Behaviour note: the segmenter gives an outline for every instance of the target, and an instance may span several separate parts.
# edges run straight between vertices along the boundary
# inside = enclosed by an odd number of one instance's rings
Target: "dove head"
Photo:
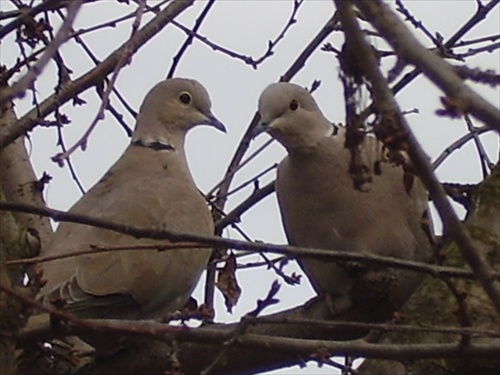
[[[194,80],[178,78],[172,78],[161,82],[152,88],[146,96],[141,106],[133,139],[150,142],[157,141],[171,143],[183,142],[184,137],[188,130],[195,126],[204,124],[212,126],[221,131],[226,132],[225,126],[211,113],[211,103],[208,92],[200,83]]]
[[[266,131],[283,145],[289,152],[305,150],[315,146],[325,137],[332,133],[332,126],[324,116],[310,93],[305,89],[297,85],[289,83],[273,83],[264,90],[259,99],[259,111],[261,118],[258,128],[261,131]]]

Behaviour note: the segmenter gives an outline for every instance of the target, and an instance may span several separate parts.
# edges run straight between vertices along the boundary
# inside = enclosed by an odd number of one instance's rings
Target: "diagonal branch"
[[[23,77],[12,86],[9,88],[5,88],[0,94],[0,106],[15,97],[24,95],[24,93],[33,83],[42,72],[46,65],[58,52],[59,47],[67,40],[72,28],[72,25],[81,6],[84,0],[74,0],[68,4],[67,16],[62,25],[59,29],[55,37],[47,47],[44,52],[35,65],[33,65]]]
[[[404,142],[408,145],[408,153],[414,166],[427,189],[435,205],[444,224],[447,234],[453,239],[460,249],[465,259],[472,269],[498,312],[500,312],[500,292],[494,284],[493,269],[482,258],[472,242],[471,237],[458,217],[447,199],[444,189],[433,172],[431,163],[413,134],[392,93],[385,78],[379,68],[375,57],[371,52],[371,47],[367,42],[362,31],[357,22],[350,4],[339,0],[335,0],[346,32],[352,40],[359,59],[364,62],[365,73],[373,88],[373,97],[380,117],[390,123],[397,124],[399,132],[405,134]],[[389,21],[396,17],[382,4],[377,2],[354,1],[364,13],[367,7],[370,15],[382,13],[387,15]],[[388,34],[393,34],[394,30],[388,28],[383,31]],[[397,22],[393,21],[392,26]],[[453,70],[450,65],[449,70]]]
[[[173,1],[151,21],[138,31],[136,35],[135,43],[131,46],[128,41],[113,52],[99,65],[76,80],[65,83],[57,94],[53,94],[41,103],[40,106],[32,110],[22,117],[18,122],[7,128],[0,130],[0,148],[4,147],[22,135],[31,130],[37,125],[39,120],[52,112],[57,108],[80,93],[100,83],[106,76],[112,72],[123,54],[126,54],[129,47],[131,56],[135,53],[150,40],[153,36],[157,34],[178,15],[193,4],[194,0]]]
[[[208,14],[210,10],[215,3],[215,0],[208,0],[208,1],[205,7],[202,11],[191,30],[193,34],[188,34],[188,36],[179,50],[172,60],[172,64],[167,74],[167,78],[172,78],[177,67],[182,57],[187,49],[192,43],[194,38],[194,34],[196,34],[201,26],[205,18]]]
[[[371,1],[353,0],[356,5],[367,19],[380,33],[384,38],[394,49],[399,57],[413,64],[421,71],[455,103],[456,103],[461,111],[470,113],[496,131],[500,133],[500,110],[487,101],[463,83],[462,79],[455,73],[451,65],[439,56],[422,46],[404,24],[390,9],[387,5],[378,0]]]
[[[230,162],[223,180],[218,190],[216,204],[222,209],[226,202],[227,193],[234,177],[235,170],[237,170],[241,162],[251,143],[252,136],[260,118],[261,117],[256,112],[241,140],[237,149],[234,154],[232,159]],[[313,53],[335,29],[335,17],[332,16],[308,45],[304,49],[286,72],[280,77],[280,81],[285,82],[289,81],[302,69],[309,58]]]

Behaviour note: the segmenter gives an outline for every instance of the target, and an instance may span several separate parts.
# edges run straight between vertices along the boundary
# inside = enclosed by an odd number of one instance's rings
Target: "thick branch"
[[[247,373],[262,370],[267,370],[281,366],[297,364],[310,358],[312,354],[321,350],[330,354],[372,358],[386,358],[404,360],[427,358],[459,358],[464,355],[470,358],[487,358],[500,348],[498,342],[486,345],[475,344],[464,346],[453,344],[423,344],[402,346],[373,344],[360,340],[346,342],[332,341],[342,322],[316,322],[309,319],[326,318],[324,304],[317,300],[303,307],[276,314],[271,318],[265,318],[267,324],[259,324],[259,320],[254,318],[247,322],[247,330],[235,339],[234,334],[242,323],[226,325],[216,324],[194,329],[170,326],[153,322],[141,321],[91,320],[69,319],[70,324],[59,327],[59,331],[55,332],[46,318],[42,317],[35,324],[18,336],[20,344],[70,334],[88,334],[90,329],[122,335],[133,338],[154,339],[138,343],[131,356],[129,351],[101,360],[97,367],[92,367],[92,373],[105,373],[113,370],[123,374],[142,373],[146,367],[152,375],[169,369],[170,346],[172,341],[181,342],[179,355],[182,369],[187,374],[197,374],[210,363],[222,346],[231,341],[232,345],[227,350],[228,359],[238,352],[239,361],[228,361],[217,369],[217,373]],[[7,288],[1,288],[30,304],[40,304],[35,301],[29,301]],[[450,333],[459,333],[458,329],[448,328],[443,331]],[[345,326],[355,326],[360,324],[346,322]],[[402,330],[413,332],[417,327]],[[196,361],[188,360],[195,357]]]
[[[413,134],[390,89],[385,78],[379,68],[376,60],[355,18],[350,4],[342,1],[336,0],[337,7],[341,13],[343,24],[352,41],[359,59],[364,62],[365,73],[373,88],[374,101],[382,122],[394,123],[405,136],[405,141],[408,146],[408,153],[414,166],[426,187],[442,219],[447,233],[457,244],[467,262],[474,271],[497,311],[500,312],[500,292],[494,284],[493,270],[482,258],[473,244],[469,234],[457,216],[447,198],[445,191],[432,170],[431,163]],[[380,12],[389,13],[392,23],[400,22],[393,13],[379,2]],[[372,4],[376,5],[376,1],[366,2],[353,0],[364,11],[365,4]],[[386,32],[391,35],[398,29],[390,30],[388,26]],[[371,6],[365,6],[374,13],[378,8],[372,9]],[[445,64],[445,68],[452,72],[452,67]],[[405,33],[409,34],[404,25],[396,24],[406,29]],[[411,40],[401,39],[409,44]],[[396,49],[398,53],[402,52]]]
[[[28,131],[32,130],[37,124],[39,119],[43,118],[74,97],[87,89],[96,85],[102,81],[108,74],[112,72],[123,54],[130,53],[131,56],[136,52],[148,41],[159,32],[173,19],[188,7],[192,5],[195,0],[177,0],[172,2],[150,22],[137,32],[134,42],[127,41],[121,46],[107,57],[103,62],[93,69],[74,81],[68,82],[62,85],[58,93],[52,95],[42,102],[38,107],[33,109],[24,116],[15,124],[5,129],[0,129],[0,148],[4,147]]]
[[[402,21],[390,10],[389,6],[378,0],[371,1],[353,0],[356,5],[362,12],[367,19],[381,34],[384,38],[394,49],[400,58],[413,64],[452,99],[464,112],[469,112],[491,128],[500,133],[500,111],[468,87],[454,71],[451,65],[439,56],[425,48],[408,29]]]
[[[45,50],[43,54],[33,66],[28,71],[25,75],[10,88],[3,89],[0,95],[0,106],[15,97],[18,96],[24,95],[25,90],[29,88],[41,73],[47,64],[56,54],[60,46],[65,42],[66,42],[72,28],[72,25],[81,6],[84,0],[74,0],[69,3],[68,6],[67,16],[54,38]]]
[[[466,224],[471,230],[476,245],[492,266],[498,269],[500,259],[499,255],[500,249],[500,165],[497,165],[490,176],[474,192],[475,200],[479,204],[468,217]],[[457,312],[457,300],[439,280],[426,279],[401,312],[405,317],[406,324],[415,324],[435,327],[442,324],[453,325],[457,323],[456,314],[442,312]],[[406,368],[402,373],[411,374],[455,375],[470,374],[497,374],[500,369],[500,362],[497,355],[488,359],[474,360],[465,357],[461,360],[455,361],[429,360],[425,361],[407,362],[398,365]],[[487,303],[488,299],[483,289],[478,282],[462,282],[455,279],[454,283],[462,295],[468,313],[473,319],[473,328],[478,329],[493,329],[498,333],[500,329],[500,317],[491,304]],[[388,344],[417,344],[429,342],[450,343],[455,338],[443,332],[393,332],[384,337],[384,342]],[[360,375],[389,374],[395,373],[391,367],[395,364],[382,361],[369,360],[364,362],[359,371]],[[456,246],[452,242],[442,250],[442,255],[450,262],[462,264],[463,260]],[[479,341],[486,343],[496,339],[483,337]],[[375,372],[374,368],[380,368],[379,372]]]
[[[4,197],[7,201],[18,202],[38,206],[45,206],[43,195],[44,184],[43,179],[38,180],[29,159],[24,142],[24,137],[18,139],[0,151],[0,189],[3,193]],[[19,225],[25,229],[32,228],[36,230],[40,238],[42,251],[47,245],[52,233],[50,222],[47,217],[41,217],[37,215],[30,215],[14,212],[13,215]],[[8,103],[0,109],[0,129],[11,126],[16,123],[17,119],[11,103]]]

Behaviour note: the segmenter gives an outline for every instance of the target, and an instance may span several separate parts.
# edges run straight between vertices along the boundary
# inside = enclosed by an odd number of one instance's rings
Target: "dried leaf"
[[[325,347],[319,347],[315,352],[311,353],[310,357],[315,360],[320,364],[322,364],[327,363],[332,355]]]
[[[220,290],[223,295],[225,300],[225,304],[228,312],[232,314],[232,309],[237,303],[241,294],[241,289],[238,284],[235,273],[236,269],[236,258],[233,253],[230,253],[223,268],[218,272],[216,287]]]
[[[445,108],[436,110],[436,114],[443,116],[448,116],[452,118],[459,118],[463,116],[465,112],[465,106],[463,102],[454,98],[451,98],[447,96],[439,98],[444,107]]]

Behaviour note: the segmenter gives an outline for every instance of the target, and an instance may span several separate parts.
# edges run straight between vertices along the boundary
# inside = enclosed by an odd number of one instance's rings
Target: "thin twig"
[[[54,38],[45,50],[43,54],[38,60],[36,64],[32,66],[26,74],[13,85],[9,88],[4,88],[0,94],[0,106],[4,104],[7,101],[24,93],[33,83],[42,71],[47,63],[52,59],[57,52],[61,44],[65,42],[70,34],[72,24],[84,0],[74,0],[69,3],[68,6],[67,16]]]
[[[468,87],[453,70],[450,64],[439,56],[424,48],[421,44],[398,17],[389,9],[388,5],[378,0],[371,1],[353,0],[368,20],[381,34],[387,42],[391,45],[401,58],[413,64],[421,71],[454,102],[462,112],[468,112],[496,131],[500,133],[500,111],[494,106]],[[500,302],[498,304],[500,310]]]
[[[257,203],[266,197],[274,192],[274,180],[263,187],[258,189],[255,189],[249,197],[244,200],[223,217],[216,221],[215,226],[217,232],[221,232],[227,225],[233,224],[239,220],[242,214],[252,207]]]
[[[492,130],[484,125],[483,127],[477,128],[471,132],[464,135],[455,141],[444,150],[435,160],[431,165],[433,170],[435,170],[456,150],[460,148],[469,141],[473,139],[475,134],[479,135]]]
[[[74,30],[72,30],[72,35],[76,43],[79,44],[95,65],[97,66],[100,62],[94,54],[81,37],[75,34]],[[132,135],[132,131],[128,125],[125,122],[122,115],[109,103],[107,108],[111,113],[124,130],[129,137]],[[131,115],[135,118],[137,114],[128,104],[118,90],[113,86],[112,91],[117,97],[120,102]],[[102,102],[103,98],[102,91],[97,88],[97,92]],[[57,14],[63,19],[65,18],[58,9]],[[109,81],[105,79],[106,84],[109,86]]]
[[[307,257],[332,261],[354,261],[375,266],[386,266],[424,273],[438,278],[449,277],[468,279],[476,279],[475,274],[471,271],[455,267],[444,267],[418,262],[370,254],[345,251],[338,251],[334,249],[326,249],[306,248],[257,242],[251,242],[227,239],[215,236],[198,235],[171,230],[159,230],[137,227],[110,221],[103,219],[20,203],[0,202],[0,210],[28,213],[50,217],[54,220],[72,222],[102,228],[140,238],[148,238],[160,240],[168,240],[173,243],[180,242],[199,242],[216,247],[262,252],[266,252],[297,257]],[[493,272],[490,280],[500,280],[500,272]]]
[[[274,163],[256,175],[240,184],[241,185],[237,186],[232,190],[228,192],[224,198],[226,198],[230,196],[243,189],[249,185],[258,183],[259,179],[271,171],[272,171],[277,168],[278,164]]]
[[[100,64],[77,79],[66,83],[57,94],[53,94],[42,102],[39,107],[30,111],[15,123],[11,126],[0,129],[0,148],[4,147],[36,126],[40,120],[71,99],[76,95],[102,82],[107,75],[113,71],[118,61],[123,54],[130,47],[135,54],[144,44],[163,29],[170,21],[187,8],[192,5],[194,0],[185,0],[172,2],[152,20],[147,24],[137,33],[134,44],[129,46],[128,41],[114,51]]]
[[[206,37],[198,34],[196,26],[192,29],[189,28],[176,21],[171,22],[189,36],[189,44],[195,38],[210,47],[212,50],[221,52],[233,58],[240,60],[256,69],[257,67],[274,54],[273,50],[280,41],[285,37],[286,33],[291,26],[296,23],[295,17],[304,0],[294,0],[293,10],[289,19],[280,33],[275,39],[269,42],[266,50],[260,57],[256,58],[239,53],[229,49],[211,41]],[[170,71],[169,76],[170,78]]]
[[[192,248],[208,248],[212,246],[197,242],[178,242],[174,244],[166,242],[165,244],[138,245],[128,246],[104,247],[89,245],[89,249],[65,253],[61,254],[20,259],[10,260],[5,261],[4,265],[11,266],[41,263],[48,262],[68,258],[89,254],[101,253],[119,251],[145,250],[162,251]]]
[[[25,21],[26,17],[33,18],[38,14],[44,12],[61,8],[66,6],[73,0],[45,0],[36,6],[28,9],[21,9],[17,11],[18,17],[10,23],[0,28],[0,40],[14,30],[18,29]],[[97,1],[95,0],[84,0],[86,2]]]
[[[499,39],[500,39],[500,35],[499,34],[495,34],[489,36],[471,39],[472,40],[464,40],[457,43],[455,43],[454,47],[457,48],[475,44],[486,42],[493,42]]]
[[[450,48],[455,46],[460,39],[473,28],[483,20],[484,20],[489,13],[497,6],[500,0],[491,0],[488,4],[484,5],[478,1],[477,4],[477,8],[476,12],[456,33],[444,44],[446,48]]]
[[[172,78],[177,67],[183,55],[187,49],[192,43],[194,37],[192,34],[187,37],[185,41],[177,53],[173,58],[172,64],[167,75],[167,78]],[[207,15],[214,4],[216,0],[209,0],[203,9],[196,21],[192,29],[192,33],[197,33]]]
[[[133,24],[130,37],[124,46],[123,52],[118,61],[114,69],[110,80],[102,96],[102,101],[97,114],[92,122],[79,140],[71,147],[67,150],[52,157],[52,160],[61,165],[63,164],[76,149],[81,148],[85,150],[89,137],[97,125],[104,117],[105,108],[108,108],[109,98],[119,74],[124,65],[131,59],[134,52],[133,47],[136,43],[137,34],[144,10],[146,0],[141,0],[139,4]]]
[[[262,151],[266,149],[270,144],[274,142],[274,138],[269,138],[264,144],[259,147],[251,154],[244,160],[236,166],[233,170],[226,172],[224,178],[213,187],[207,194],[208,197],[211,197],[215,192],[218,189],[225,183],[227,182],[227,179],[232,178],[235,174],[238,171],[256,157],[262,153]],[[227,191],[226,194],[224,197],[227,197]]]
[[[82,195],[85,194],[85,190],[77,174],[72,162],[70,158],[68,156],[67,162],[68,168],[70,172],[70,174],[73,180],[76,184],[79,190]],[[56,127],[57,129],[57,134],[58,138],[57,143],[61,148],[63,152],[66,152],[66,147],[63,136],[62,129],[63,126],[59,120],[58,123]],[[56,110],[56,119],[60,118],[59,110]]]
[[[491,53],[498,49],[500,49],[500,43],[493,43],[489,45],[481,47],[473,48],[469,49],[467,52],[455,55],[461,59],[466,59],[464,58],[469,57],[477,55],[484,52]]]
[[[406,17],[405,21],[406,20],[410,21],[415,28],[420,30],[434,43],[437,48],[442,47],[442,42],[437,39],[432,32],[429,31],[425,26],[422,21],[416,19],[407,8],[403,4],[402,0],[396,0],[396,10]]]
[[[500,292],[494,284],[493,271],[491,266],[482,259],[469,234],[448,200],[445,191],[434,173],[428,158],[417,141],[391,92],[374,56],[370,54],[371,48],[364,37],[354,16],[350,4],[335,0],[339,10],[341,9],[345,12],[344,25],[349,22],[351,37],[356,40],[356,50],[363,59],[367,78],[372,82],[373,96],[379,113],[383,114],[393,120],[394,124],[399,124],[399,131],[406,135],[405,142],[408,147],[408,153],[417,172],[428,191],[437,209],[445,228],[445,232],[453,239],[458,246],[464,258],[473,270],[496,310],[500,313]],[[400,22],[394,14],[380,1],[366,2],[358,0],[353,1],[377,28],[388,38],[388,42],[397,50],[401,41],[396,42],[391,38],[395,37],[395,30],[388,27],[385,23],[391,21],[391,26]],[[399,31],[408,34],[405,38],[414,39],[402,25],[400,25]],[[432,53],[426,57],[432,56],[426,65],[435,59]],[[380,19],[381,15],[385,15],[384,20]],[[496,113],[500,118],[500,111]],[[447,65],[440,68],[448,68]],[[498,124],[500,130],[500,120]]]
[[[472,121],[468,115],[469,114],[465,114],[464,117],[469,133],[472,134],[473,139],[477,150],[482,171],[483,179],[484,179],[489,175],[488,168],[491,170],[494,166],[494,165],[489,158],[479,137],[476,131],[476,127],[473,125]]]

